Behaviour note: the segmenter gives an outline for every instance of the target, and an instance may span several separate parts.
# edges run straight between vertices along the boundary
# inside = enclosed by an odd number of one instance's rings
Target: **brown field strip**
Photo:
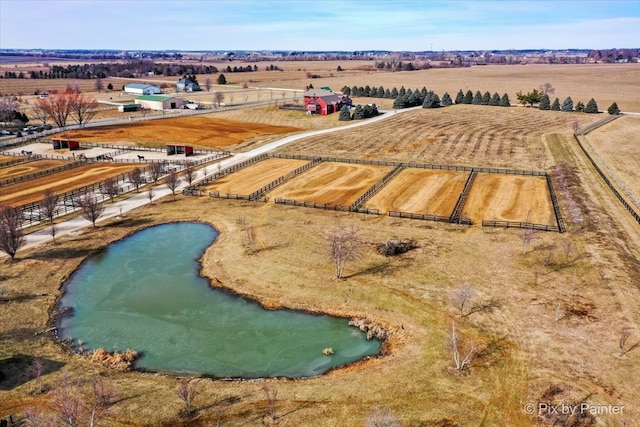
[[[462,213],[463,217],[470,218],[474,224],[478,224],[485,220],[525,222],[548,225],[557,225],[545,177],[519,176],[480,173],[477,177],[472,187]]]
[[[259,189],[265,185],[309,162],[310,161],[304,160],[269,158],[248,167],[239,170],[216,181],[210,185],[203,188],[208,192],[211,191],[218,191],[223,193],[248,195]]]
[[[42,199],[44,193],[47,189],[57,194],[63,193],[89,185],[100,182],[108,178],[116,176],[127,172],[141,165],[131,164],[113,164],[103,163],[98,165],[87,165],[34,179],[20,182],[2,187],[2,192],[0,195],[0,204],[8,203],[9,205],[18,206],[36,202]]]
[[[328,204],[350,206],[356,199],[394,168],[385,166],[323,162],[304,173],[283,184],[268,194],[270,198],[278,197],[300,201],[312,202],[320,204]]]
[[[106,126],[98,128],[67,131],[58,135],[61,137],[75,139],[83,142],[106,143],[118,143],[135,142],[141,145],[162,146],[167,143],[183,143],[211,149],[223,149],[240,143],[250,139],[268,135],[281,135],[301,131],[302,129],[290,126],[280,126],[237,121],[199,116],[200,117],[183,117],[149,121],[113,126]]]
[[[0,165],[4,164],[2,163],[7,163],[12,161],[16,159],[16,157],[12,156],[0,155]]]
[[[451,215],[457,200],[464,187],[468,174],[463,172],[417,169],[403,169],[383,188],[366,203],[366,208],[378,209],[382,213],[394,211],[445,216]]]
[[[45,170],[69,164],[71,162],[60,160],[39,160],[37,161],[18,163],[5,168],[0,169],[0,180],[9,179],[33,173],[47,171]]]

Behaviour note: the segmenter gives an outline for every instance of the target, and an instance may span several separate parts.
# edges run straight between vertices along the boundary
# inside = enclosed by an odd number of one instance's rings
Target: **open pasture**
[[[393,211],[444,216],[450,216],[468,176],[468,172],[463,172],[421,169],[408,168],[402,170],[366,203],[366,208],[377,209],[383,214]]]
[[[341,156],[356,152],[363,158],[368,158],[438,164],[527,169],[546,169],[553,161],[543,135],[551,132],[572,134],[574,122],[581,127],[602,118],[596,115],[545,111],[536,109],[517,107],[509,108],[467,105],[457,105],[438,109],[417,109],[413,111],[399,113],[381,122],[333,134],[308,137],[277,149],[279,153],[331,156]]]
[[[75,168],[62,171],[54,174],[12,184],[2,187],[2,192],[0,195],[0,204],[8,204],[14,206],[19,206],[36,202],[42,199],[44,192],[49,190],[57,194],[67,192],[106,180],[108,178],[114,177],[128,172],[141,165],[133,164],[105,163],[98,163],[94,164],[89,164]]]
[[[302,129],[294,127],[261,124],[198,116],[200,117],[182,117],[112,126],[88,129],[75,130],[63,132],[58,136],[83,142],[106,143],[128,145],[134,145],[159,148],[171,143],[189,144],[198,147],[209,149],[220,149],[224,150],[249,140],[253,140],[296,132]]]
[[[41,172],[68,164],[68,161],[60,160],[45,160],[26,161],[6,167],[0,169],[0,181],[15,178],[34,173]]]
[[[243,168],[233,173],[223,177],[204,188],[206,192],[213,191],[217,191],[223,193],[248,195],[284,175],[307,163],[307,160],[284,159],[276,158],[269,158],[248,167]]]
[[[322,162],[304,173],[290,180],[268,193],[270,198],[280,198],[324,204],[347,206],[351,205],[356,199],[393,169],[391,166],[384,166],[340,163],[334,162]]]
[[[542,177],[506,175],[494,174],[486,174],[480,173],[477,177],[471,188],[469,196],[464,206],[462,216],[471,219],[473,223],[480,223],[484,220],[523,222],[556,226],[556,220],[547,185],[546,179]]]

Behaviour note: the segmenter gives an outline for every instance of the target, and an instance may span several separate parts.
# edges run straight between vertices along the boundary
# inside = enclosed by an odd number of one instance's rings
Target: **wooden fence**
[[[360,209],[352,210],[350,206],[339,205],[331,204],[321,204],[313,202],[300,201],[288,199],[281,198],[277,198],[273,201],[277,204],[280,204],[292,206],[297,206],[335,211],[363,213],[364,214],[379,215],[379,210],[375,209]]]
[[[250,198],[258,198],[262,196],[265,192],[269,191],[287,181],[300,174],[312,167],[318,164],[321,160],[316,158],[310,162],[305,164],[290,172],[285,175],[280,177],[266,185],[257,190],[250,195]]]
[[[557,198],[552,182],[550,174],[546,174],[546,180],[549,192],[553,207],[556,220],[558,232],[563,233],[566,231],[565,225],[561,215]]]
[[[530,229],[544,231],[560,232],[559,226],[554,226],[542,224],[538,224],[526,222],[495,221],[491,220],[482,220],[482,227],[517,228]]]
[[[79,167],[87,163],[83,161],[77,161],[75,162],[40,171],[18,176],[0,181],[0,186],[12,184],[36,178],[53,174],[62,171]]]
[[[461,217],[461,214],[469,194],[474,181],[478,173],[472,170],[458,199],[450,217],[450,222],[455,223],[461,223],[465,222],[465,219]]]
[[[252,198],[252,195],[241,194],[237,194],[223,193],[217,191],[209,192],[209,197],[214,198],[220,198],[227,199],[240,200],[257,201],[266,202],[266,197],[256,197]],[[183,194],[186,194],[183,190]]]
[[[405,212],[395,211],[389,211],[387,216],[399,218],[404,218],[418,220],[423,220],[441,222],[445,222],[449,223],[452,222],[450,217],[446,216],[442,216],[426,214],[421,214]]]
[[[398,174],[403,167],[402,164],[399,164],[379,181],[370,188],[353,203],[352,202],[351,209],[353,211],[358,210],[364,202],[365,202],[370,198],[390,181],[394,176]]]

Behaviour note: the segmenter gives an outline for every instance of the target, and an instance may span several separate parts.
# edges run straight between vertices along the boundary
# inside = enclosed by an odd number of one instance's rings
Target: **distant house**
[[[308,113],[314,114],[327,115],[339,111],[343,105],[351,105],[352,101],[348,96],[332,92],[332,91],[324,89],[309,89],[304,94],[304,105]]]
[[[201,91],[201,89],[198,83],[191,80],[187,78],[181,78],[177,81],[176,85],[176,89],[178,92],[183,91],[188,92]]]
[[[175,97],[160,95],[144,95],[136,98],[135,103],[140,105],[141,108],[161,111],[171,109],[181,109],[184,107],[185,101],[181,99]]]
[[[145,84],[132,83],[125,86],[123,91],[126,93],[138,95],[152,95],[161,93],[161,89],[156,86]]]

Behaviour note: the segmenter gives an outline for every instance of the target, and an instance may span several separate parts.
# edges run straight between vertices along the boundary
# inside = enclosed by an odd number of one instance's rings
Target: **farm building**
[[[306,112],[314,114],[327,115],[339,111],[343,105],[351,105],[351,100],[347,95],[338,94],[326,89],[309,89],[304,94],[304,101]]]
[[[166,151],[168,156],[171,155],[183,154],[186,156],[190,156],[194,154],[193,148],[192,146],[175,144],[167,144],[166,147]]]
[[[161,89],[156,86],[145,84],[132,83],[125,86],[123,91],[126,93],[138,95],[152,95],[161,93]]]
[[[181,99],[175,97],[158,95],[144,95],[136,98],[135,103],[140,105],[142,108],[161,111],[168,109],[180,109],[184,107],[185,101]]]
[[[118,106],[118,111],[123,112],[132,112],[137,111],[140,107],[140,105],[133,103],[135,104],[123,104]]]
[[[71,140],[64,138],[52,138],[51,140],[53,145],[53,149],[63,149],[76,150],[80,148],[80,145],[78,141]]]
[[[200,91],[201,89],[198,83],[194,81],[187,78],[181,78],[177,81],[176,86],[176,90],[179,91],[192,92],[196,91]]]

